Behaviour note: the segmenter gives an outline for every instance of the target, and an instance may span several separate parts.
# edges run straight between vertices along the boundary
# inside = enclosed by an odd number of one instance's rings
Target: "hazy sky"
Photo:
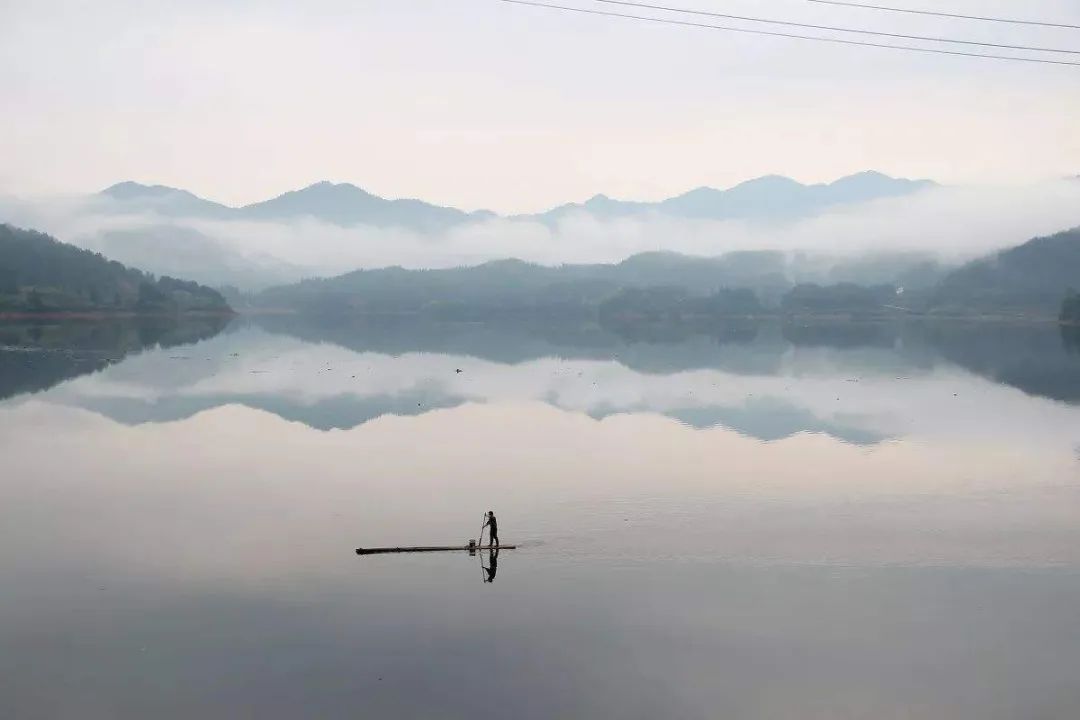
[[[371,0],[130,2],[123,0],[0,0],[0,193],[21,195],[94,191],[124,178],[179,186],[230,204],[245,203],[323,179],[352,182],[381,195],[415,197],[471,209],[484,206],[506,212],[533,210],[600,192],[626,198],[657,198],[702,185],[725,186],[769,172],[817,182],[868,168],[949,182],[1024,182],[1080,172],[1080,68],[1000,62],[839,46],[577,15],[486,0]],[[901,32],[1080,49],[1080,30],[1042,29],[887,14],[784,0],[671,0],[684,7]],[[950,0],[939,2],[894,1],[908,7],[1047,19],[1080,25],[1080,4],[1075,0]],[[565,0],[563,4],[597,8],[590,0]]]

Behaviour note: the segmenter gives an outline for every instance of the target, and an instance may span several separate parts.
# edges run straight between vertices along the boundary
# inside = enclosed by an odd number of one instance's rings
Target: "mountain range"
[[[598,218],[607,219],[654,213],[680,218],[714,220],[789,220],[813,216],[835,206],[851,205],[910,194],[937,185],[931,181],[894,178],[874,171],[868,171],[841,178],[831,183],[806,185],[786,177],[774,175],[752,179],[724,190],[707,187],[700,187],[680,195],[657,202],[637,202],[616,200],[603,195],[597,195],[583,203],[563,205],[533,217],[544,222],[556,221],[574,213],[583,212]]]
[[[182,189],[125,181],[106,188],[91,199],[92,206],[104,211],[125,214],[154,214],[164,217],[274,221],[312,219],[344,227],[360,225],[404,228],[424,232],[438,231],[500,216],[488,210],[468,212],[415,199],[386,199],[347,183],[320,182],[270,199],[235,208],[208,200]],[[743,182],[726,190],[702,186],[680,195],[655,202],[624,201],[597,195],[582,203],[565,204],[538,214],[510,216],[514,219],[552,224],[578,213],[604,219],[655,214],[687,219],[769,221],[784,221],[813,216],[836,206],[850,205],[906,195],[934,186],[933,181],[898,179],[871,170],[842,178],[831,183],[806,185],[782,176],[767,176]]]

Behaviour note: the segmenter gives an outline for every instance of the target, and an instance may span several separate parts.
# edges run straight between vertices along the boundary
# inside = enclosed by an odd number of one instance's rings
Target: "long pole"
[[[478,550],[477,551],[478,559],[481,570],[482,584],[486,583],[486,574],[483,562],[483,551],[478,548],[482,545],[482,540],[483,530],[487,521],[487,516],[485,513],[482,517],[482,524],[479,537],[477,543]]]

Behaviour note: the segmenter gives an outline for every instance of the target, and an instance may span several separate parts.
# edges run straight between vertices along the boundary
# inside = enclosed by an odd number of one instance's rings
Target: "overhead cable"
[[[503,3],[535,7],[567,12],[627,19],[655,23],[739,33],[778,37],[852,46],[870,47],[912,52],[1029,63],[1080,67],[1080,62],[1031,57],[1004,55],[884,43],[783,32],[712,24],[666,18],[619,13],[595,9],[568,6],[534,0],[495,0]]]
[[[807,23],[719,13],[708,11],[650,4],[625,0],[592,0],[592,2],[685,14],[775,25],[886,37],[901,39],[946,43],[1016,50],[1080,55],[1080,50],[1050,48],[1044,47],[993,43],[942,37],[905,34],[813,24]]]
[[[988,16],[981,16],[893,7],[853,2],[849,2],[842,0],[807,0],[814,3],[849,7],[891,12],[980,21],[1068,29],[1080,29],[1080,25],[1043,21],[1026,20]]]

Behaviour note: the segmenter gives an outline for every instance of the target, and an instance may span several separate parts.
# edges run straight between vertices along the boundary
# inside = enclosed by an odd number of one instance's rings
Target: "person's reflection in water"
[[[493,583],[497,572],[498,548],[489,550],[489,565],[482,567],[485,573],[484,582],[487,583]]]

